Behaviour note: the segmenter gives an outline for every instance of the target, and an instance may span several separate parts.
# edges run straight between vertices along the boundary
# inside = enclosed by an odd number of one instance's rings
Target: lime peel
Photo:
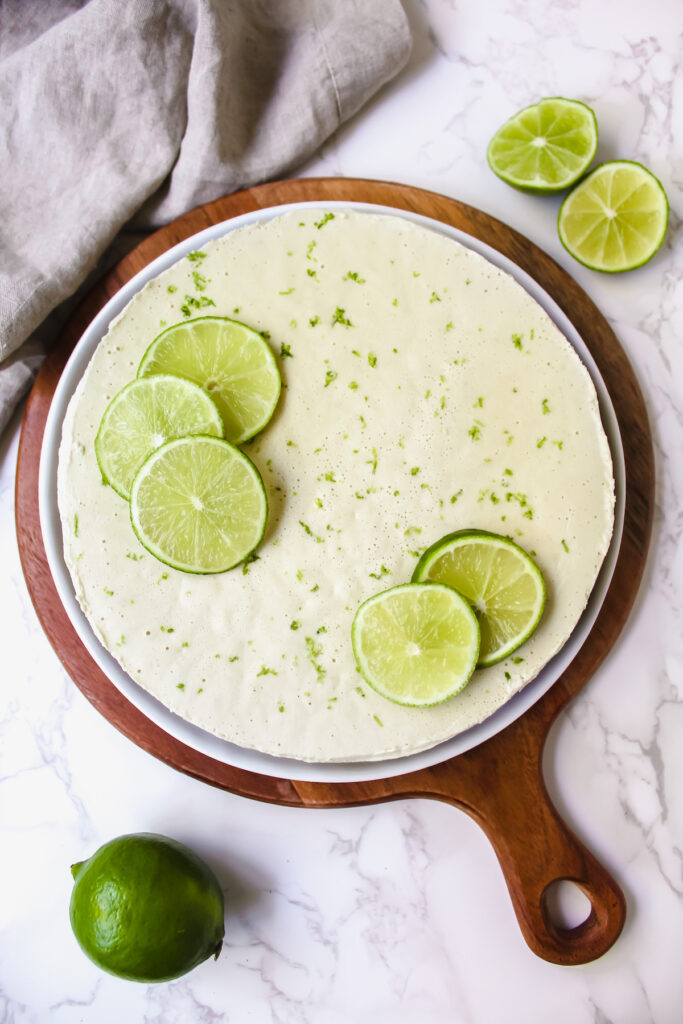
[[[83,952],[100,968],[118,977],[141,982],[161,982],[180,977],[210,957],[218,958],[225,933],[223,895],[217,879],[207,864],[186,846],[166,837],[148,833],[120,836],[103,845],[89,859],[71,866],[78,869],[70,901],[70,920],[73,932]]]

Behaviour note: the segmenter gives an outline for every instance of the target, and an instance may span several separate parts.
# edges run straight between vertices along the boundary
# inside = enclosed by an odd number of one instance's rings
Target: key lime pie
[[[531,681],[569,638],[587,602],[610,542],[614,517],[613,465],[591,378],[575,351],[538,303],[510,276],[450,238],[395,215],[307,208],[235,230],[189,254],[145,286],[112,324],[97,348],[68,407],[59,455],[58,496],[66,560],[79,602],[98,638],[134,681],[182,718],[245,748],[306,761],[339,762],[392,758],[426,749],[482,721]],[[109,405],[138,375],[153,372],[165,341],[149,347],[163,331],[208,316],[237,320],[267,341],[267,409],[258,433],[233,426],[240,450],[263,481],[265,533],[246,559],[227,571],[203,575],[164,564],[141,543],[132,528],[129,502],[103,480],[94,443]],[[487,531],[511,540],[531,556],[543,575],[545,609],[538,628],[511,654],[479,667],[457,695],[434,706],[403,707],[366,684],[354,656],[351,632],[357,610],[377,594],[420,579],[416,594],[430,589],[433,544],[463,530]],[[230,447],[218,425],[202,446],[219,456]],[[195,446],[180,439],[166,445],[182,454],[191,471]],[[470,646],[472,665],[477,657],[478,637]]]

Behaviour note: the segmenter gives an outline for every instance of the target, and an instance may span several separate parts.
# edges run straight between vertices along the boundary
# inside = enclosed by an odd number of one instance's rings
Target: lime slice
[[[525,642],[538,625],[544,610],[546,594],[544,580],[537,566],[523,549],[505,537],[479,530],[463,530],[446,536],[429,548],[421,557],[413,575],[413,581],[433,581],[451,585],[474,606],[481,632],[481,643],[478,666],[485,667],[502,660]]]
[[[521,110],[501,126],[490,141],[487,152],[489,166],[502,180],[520,189],[543,193],[552,193],[563,189],[577,181],[591,163],[597,150],[598,130],[595,114],[589,107],[579,101],[553,97],[544,99]]]
[[[138,369],[138,377],[159,373],[169,373],[189,379],[200,385],[216,402],[224,422],[226,438],[234,444],[241,444],[263,429],[273,415],[281,391],[281,380],[273,353],[261,335],[246,325],[224,317],[203,317],[179,323],[165,330],[149,346]]]
[[[613,273],[634,269],[646,263],[660,248],[667,231],[669,208],[667,196],[659,180],[638,162],[619,160],[603,164],[590,173],[565,199],[560,209],[558,220],[559,237],[565,247],[574,258],[592,269]]]
[[[267,502],[264,486],[257,469],[245,455],[226,441],[208,436],[197,436],[172,440],[156,450],[140,467],[131,490],[131,521],[139,540],[151,554],[176,569],[197,573],[214,573],[226,571],[245,559],[261,541],[266,526]]]
[[[191,434],[207,434],[223,437],[223,426],[220,414],[212,399],[196,384],[170,375],[160,375],[136,380],[126,386],[112,399],[104,413],[95,441],[96,456],[104,481],[112,486],[122,497],[129,499],[132,482],[139,467],[154,450],[170,439]]]
[[[468,683],[476,665],[479,648],[479,626],[470,606],[455,590],[446,585],[410,583],[397,586],[373,596],[359,607],[352,626],[352,642],[357,665],[365,681],[383,696],[396,703],[416,707],[425,707],[440,703],[454,696]]]

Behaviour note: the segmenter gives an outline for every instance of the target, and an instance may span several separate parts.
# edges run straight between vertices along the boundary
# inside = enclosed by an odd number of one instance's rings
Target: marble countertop
[[[542,0],[405,0],[415,43],[410,65],[297,173],[387,179],[435,190],[481,208],[525,234],[570,272],[606,315],[637,373],[649,411],[656,455],[656,511],[651,549],[641,590],[624,632],[600,670],[553,728],[544,756],[546,783],[562,817],[621,884],[629,904],[625,931],[607,955],[588,966],[566,968],[536,959],[522,939],[495,855],[483,834],[467,816],[444,804],[413,800],[357,809],[310,811],[258,804],[211,788],[173,771],[127,741],[90,706],[65,673],[40,629],[20,569],[12,513],[20,414],[0,442],[0,536],[3,668],[0,722],[0,1020],[22,1022],[249,1022],[255,1024],[578,1024],[679,1024],[683,1019],[683,686],[682,403],[683,264],[680,242],[683,152],[683,7],[673,0],[598,5],[584,0],[548,4]],[[79,951],[68,925],[69,866],[115,835],[137,831],[163,832],[191,845],[213,865],[227,894],[226,941],[220,957],[174,983],[147,986],[123,982],[98,971]],[[600,128],[599,159],[626,158],[642,161],[661,178],[672,204],[671,223],[666,246],[649,265],[629,275],[603,276],[575,264],[556,237],[557,198],[532,198],[507,188],[485,166],[486,142],[504,118],[544,94],[581,98],[596,110]],[[581,919],[581,908],[569,898],[563,910],[570,924]]]

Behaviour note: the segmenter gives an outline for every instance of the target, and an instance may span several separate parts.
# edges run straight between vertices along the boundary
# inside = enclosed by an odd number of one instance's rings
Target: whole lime
[[[181,976],[211,956],[218,957],[224,935],[224,910],[223,895],[215,875],[195,853],[180,843],[160,835],[139,833],[119,837],[103,845],[87,860],[72,865],[71,870],[75,880],[70,903],[70,920],[75,937],[88,957],[104,970],[123,978],[144,982],[166,981]]]

